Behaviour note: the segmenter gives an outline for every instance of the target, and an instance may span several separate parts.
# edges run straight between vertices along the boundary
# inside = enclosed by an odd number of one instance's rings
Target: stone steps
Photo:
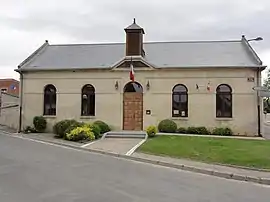
[[[144,139],[146,136],[146,132],[142,131],[111,131],[107,133],[102,137],[105,138],[139,138]]]

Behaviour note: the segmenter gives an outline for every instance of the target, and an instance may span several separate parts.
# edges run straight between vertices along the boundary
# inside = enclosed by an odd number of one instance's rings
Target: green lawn
[[[264,168],[270,169],[270,141],[256,140],[246,140],[238,139],[220,138],[200,137],[178,136],[158,136],[148,140],[137,150],[140,152],[151,154],[171,156],[171,157],[191,159],[205,162],[209,162],[227,164],[243,166],[249,167]]]

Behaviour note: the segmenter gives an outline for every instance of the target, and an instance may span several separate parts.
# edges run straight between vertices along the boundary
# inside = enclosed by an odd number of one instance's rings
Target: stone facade
[[[257,134],[258,127],[257,104],[257,99],[256,92],[251,89],[256,84],[256,71],[250,68],[197,68],[187,69],[183,68],[170,70],[147,68],[135,68],[135,80],[143,86],[143,128],[153,124],[157,125],[160,120],[168,118],[174,119],[179,126],[205,126],[211,128],[219,126],[228,126],[232,128],[236,134],[253,136]],[[96,70],[74,71],[59,71],[29,72],[24,75],[23,86],[22,123],[24,127],[32,124],[33,117],[37,115],[43,115],[43,96],[44,87],[49,84],[53,84],[57,90],[57,103],[56,116],[45,116],[48,121],[49,131],[54,123],[63,119],[72,118],[87,122],[92,122],[96,120],[102,120],[106,122],[116,130],[123,130],[123,89],[125,84],[129,82],[129,67],[125,70]],[[221,84],[227,84],[231,86],[232,92],[233,107],[232,118],[216,118],[216,87]],[[182,118],[172,118],[172,89],[177,84],[184,84],[188,89],[188,117]],[[95,90],[95,116],[91,117],[81,117],[81,89],[86,84],[90,84],[94,86]],[[255,78],[253,82],[248,81],[248,77]],[[210,92],[205,88],[209,82]],[[152,114],[146,114],[146,110],[150,110]],[[118,82],[118,89],[114,86]],[[149,83],[149,89],[145,86]],[[195,88],[198,83],[199,89]]]

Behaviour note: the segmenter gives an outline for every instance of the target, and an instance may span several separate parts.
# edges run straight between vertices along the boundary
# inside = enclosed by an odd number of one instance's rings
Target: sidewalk
[[[172,167],[180,168],[186,170],[193,171],[205,174],[208,174],[216,176],[221,177],[232,179],[248,181],[254,181],[252,182],[262,183],[270,185],[270,170],[268,171],[258,170],[244,169],[233,167],[219,165],[209,164],[201,162],[191,161],[192,160],[179,159],[161,156],[150,155],[150,154],[139,153],[135,152],[132,156],[156,162],[156,164],[163,164]]]

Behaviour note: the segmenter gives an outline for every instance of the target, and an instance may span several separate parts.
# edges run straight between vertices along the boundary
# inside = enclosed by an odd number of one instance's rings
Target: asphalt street
[[[39,143],[0,134],[0,202],[7,202],[103,202],[107,201],[112,202],[130,202],[135,201],[146,202],[150,201],[157,202],[177,202],[181,201],[196,202],[259,202],[270,202],[270,187],[257,184],[224,179],[200,174],[135,162],[103,155],[93,154],[84,151],[80,151]]]

